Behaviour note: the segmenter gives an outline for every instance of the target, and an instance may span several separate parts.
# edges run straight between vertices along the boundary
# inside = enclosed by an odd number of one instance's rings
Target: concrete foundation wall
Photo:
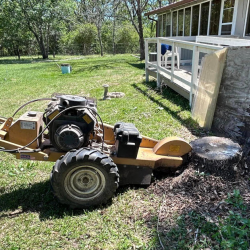
[[[212,132],[213,131],[220,135],[226,136],[232,138],[242,144],[249,142],[250,144],[250,47],[232,47],[228,49],[227,56],[218,96],[212,128]]]

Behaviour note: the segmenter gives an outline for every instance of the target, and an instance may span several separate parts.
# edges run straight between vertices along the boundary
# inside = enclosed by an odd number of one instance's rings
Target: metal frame
[[[126,165],[138,167],[149,167],[153,169],[160,167],[167,167],[175,168],[179,166],[183,163],[183,158],[181,157],[191,151],[191,146],[187,142],[180,138],[174,137],[166,138],[160,141],[144,136],[142,136],[142,139],[137,157],[136,159],[130,158],[121,158],[114,155],[109,155],[117,165]],[[55,162],[57,160],[63,155],[67,152],[59,152],[49,148],[42,149],[41,144],[39,150],[32,148],[27,147],[23,149],[20,149],[26,145],[17,144],[8,140],[10,131],[6,127],[7,123],[9,127],[9,122],[12,118],[7,119],[1,119],[0,130],[4,132],[3,136],[0,140],[0,146],[7,150],[19,149],[17,152],[12,152],[16,157],[18,159],[28,160],[49,161]],[[113,130],[113,126],[107,125],[109,124],[104,124],[104,142],[112,147],[116,142]],[[20,130],[20,131],[16,137],[22,138],[24,131]],[[42,144],[45,145],[50,144],[49,140],[45,139]],[[102,142],[101,138],[96,135],[95,140]],[[34,136],[31,140],[36,138],[35,134]],[[39,123],[35,126],[38,127]]]

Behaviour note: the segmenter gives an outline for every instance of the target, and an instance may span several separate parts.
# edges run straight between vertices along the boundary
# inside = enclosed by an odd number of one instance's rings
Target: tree
[[[140,54],[140,60],[144,60],[145,58],[145,52],[143,30],[142,18],[142,14],[146,7],[149,1],[150,0],[123,0],[129,14],[129,17],[131,22],[139,36]]]
[[[36,0],[4,0],[5,5],[9,5],[13,9],[15,9],[16,16],[9,18],[15,20],[20,20],[27,29],[32,33],[36,40],[40,49],[43,59],[47,59],[49,50],[49,40],[52,32],[56,30],[57,25],[71,13],[71,8],[72,4],[70,0],[66,0],[62,1],[58,0],[42,0],[44,1]]]
[[[97,31],[98,40],[100,48],[101,56],[103,56],[103,50],[102,31],[104,22],[105,22],[110,15],[112,4],[110,0],[82,0],[80,1],[76,1],[78,8],[76,13],[78,17],[79,21],[85,22],[89,22],[95,24]]]
[[[0,11],[0,29],[1,45],[5,48],[10,51],[10,55],[13,52],[20,60],[20,52],[25,49],[27,48],[27,44],[29,44],[30,38],[30,33],[27,28],[23,25],[23,23],[17,15],[15,10],[17,5],[13,5],[7,4],[2,3],[2,7]]]
[[[117,49],[118,53],[133,53],[138,50],[138,35],[135,29],[131,29],[131,24],[127,22],[123,22],[122,27],[123,28],[118,29],[117,32]]]
[[[64,33],[61,38],[61,45],[63,45],[63,47],[66,47],[66,51],[65,49],[63,50],[67,52],[71,52],[83,54],[90,54],[94,43],[96,42],[97,32],[95,25],[90,23],[86,23],[86,24],[77,25],[73,31],[67,32]]]
[[[167,0],[169,1],[161,0],[123,0],[129,15],[129,18],[131,22],[139,36],[140,52],[140,58],[141,60],[145,59],[145,52],[143,30],[143,12],[145,11],[149,11],[149,6],[151,10],[152,9],[158,8],[163,6],[164,5],[172,3],[177,1],[179,0]]]

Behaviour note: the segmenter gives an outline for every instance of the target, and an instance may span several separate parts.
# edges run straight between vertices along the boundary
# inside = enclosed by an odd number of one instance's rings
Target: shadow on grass
[[[135,64],[136,63],[130,63],[128,64],[139,69],[145,69],[145,63],[141,63],[141,61],[139,61],[139,62]]]
[[[10,218],[18,216],[20,214],[28,212],[35,212],[39,213],[40,220],[54,219],[58,218],[62,218],[66,216],[77,215],[84,213],[84,210],[71,209],[68,207],[59,203],[53,196],[51,192],[50,185],[49,181],[42,182],[33,184],[28,187],[21,187],[11,192],[0,195],[0,211],[8,211],[2,215],[0,217],[6,217]],[[7,210],[11,210],[13,212],[10,212]],[[87,211],[93,210],[92,208]]]
[[[78,65],[74,67],[77,67],[75,70],[73,65],[72,67],[73,69],[72,71],[73,75],[74,73],[87,72],[85,71],[91,72],[99,70],[103,70],[112,69],[115,67],[109,63],[110,64],[106,64],[104,63],[102,64],[98,64],[86,67],[87,66],[82,66],[82,67]]]
[[[5,60],[0,60],[0,64],[28,64],[32,63],[33,60],[31,59],[19,59],[21,60],[15,59],[17,60],[13,59],[3,59]]]
[[[132,85],[137,91],[141,93],[149,99],[164,109],[164,110],[170,114],[177,120],[182,124],[188,128],[193,128],[198,129],[200,128],[198,124],[195,120],[190,117],[186,118],[188,119],[184,119],[178,114],[181,112],[186,111],[190,111],[188,100],[181,96],[177,93],[169,88],[163,90],[161,94],[160,92],[159,95],[162,95],[163,99],[167,99],[168,100],[181,108],[177,111],[174,111],[169,107],[159,100],[155,99],[151,92],[143,89],[138,85],[136,84],[132,84]],[[152,89],[156,91],[158,91],[156,88],[156,81],[152,81],[148,83],[144,82],[144,83],[148,88],[148,90]]]
[[[48,62],[48,61],[41,58],[40,59],[38,58],[31,58],[29,59],[19,59],[21,60],[17,59],[0,59],[0,64],[28,64],[42,62]],[[51,62],[50,60],[49,62]]]
[[[0,195],[0,211],[7,211],[1,215],[0,214],[0,219],[4,217],[13,218],[23,213],[31,212],[35,212],[39,213],[40,220],[51,220],[68,216],[75,216],[83,214],[87,211],[89,212],[106,207],[110,206],[112,201],[109,201],[106,205],[102,206],[95,207],[87,209],[71,209],[69,206],[61,204],[54,197],[51,191],[50,184],[49,180],[47,181],[33,184],[28,187],[22,187],[22,186],[17,189],[4,194]],[[130,187],[128,186],[119,188],[116,195],[124,192]]]
[[[100,70],[121,69],[121,65],[123,65],[127,63],[130,65],[135,66],[138,64],[131,64],[129,63],[128,62],[127,59],[115,58],[111,58],[113,59],[108,61],[107,58],[103,57],[105,58],[96,58],[92,58],[95,60],[90,63],[93,65],[89,65],[88,61],[82,62],[73,62],[71,65],[73,70],[72,71],[73,75],[74,73],[89,72],[94,72]],[[141,67],[144,68],[144,67],[145,66]]]

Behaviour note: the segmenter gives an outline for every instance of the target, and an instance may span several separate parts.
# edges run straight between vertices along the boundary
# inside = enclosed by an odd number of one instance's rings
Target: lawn
[[[58,203],[53,197],[50,191],[49,178],[53,163],[17,161],[14,157],[0,152],[0,249],[162,249],[158,235],[158,232],[166,243],[172,233],[176,238],[172,244],[178,249],[187,249],[191,246],[195,249],[201,249],[209,246],[209,242],[203,244],[197,235],[195,244],[189,241],[188,226],[184,226],[185,218],[180,209],[178,214],[174,211],[170,216],[175,219],[178,229],[174,234],[175,226],[167,234],[165,230],[170,226],[158,227],[161,223],[159,213],[162,213],[162,205],[165,201],[166,192],[159,192],[154,187],[160,187],[161,182],[156,181],[149,187],[136,187],[132,186],[120,188],[111,202],[105,206],[87,210],[73,210]],[[97,99],[98,112],[101,116],[103,121],[112,125],[119,121],[134,123],[142,134],[158,139],[174,135],[182,137],[189,141],[195,138],[195,134],[201,131],[191,117],[188,101],[166,87],[161,94],[157,89],[155,81],[145,83],[144,64],[131,55],[108,56],[101,57],[96,56],[79,58],[69,57],[59,57],[60,61],[54,60],[43,61],[39,59],[25,58],[20,61],[10,58],[0,58],[0,88],[1,96],[0,103],[1,111],[0,115],[6,117],[12,116],[16,109],[27,101],[38,98],[49,97],[54,93],[62,93],[89,96]],[[117,91],[126,93],[124,98],[103,101],[103,84],[109,84],[109,91]],[[44,111],[47,102],[39,102],[30,105],[17,114],[16,118],[27,110],[35,110]],[[71,74],[62,74],[58,66],[65,62],[70,63],[73,70]],[[184,199],[181,208],[185,209],[188,204]],[[163,185],[167,181],[172,180],[173,176],[165,178]],[[182,246],[177,242],[182,241]]]

